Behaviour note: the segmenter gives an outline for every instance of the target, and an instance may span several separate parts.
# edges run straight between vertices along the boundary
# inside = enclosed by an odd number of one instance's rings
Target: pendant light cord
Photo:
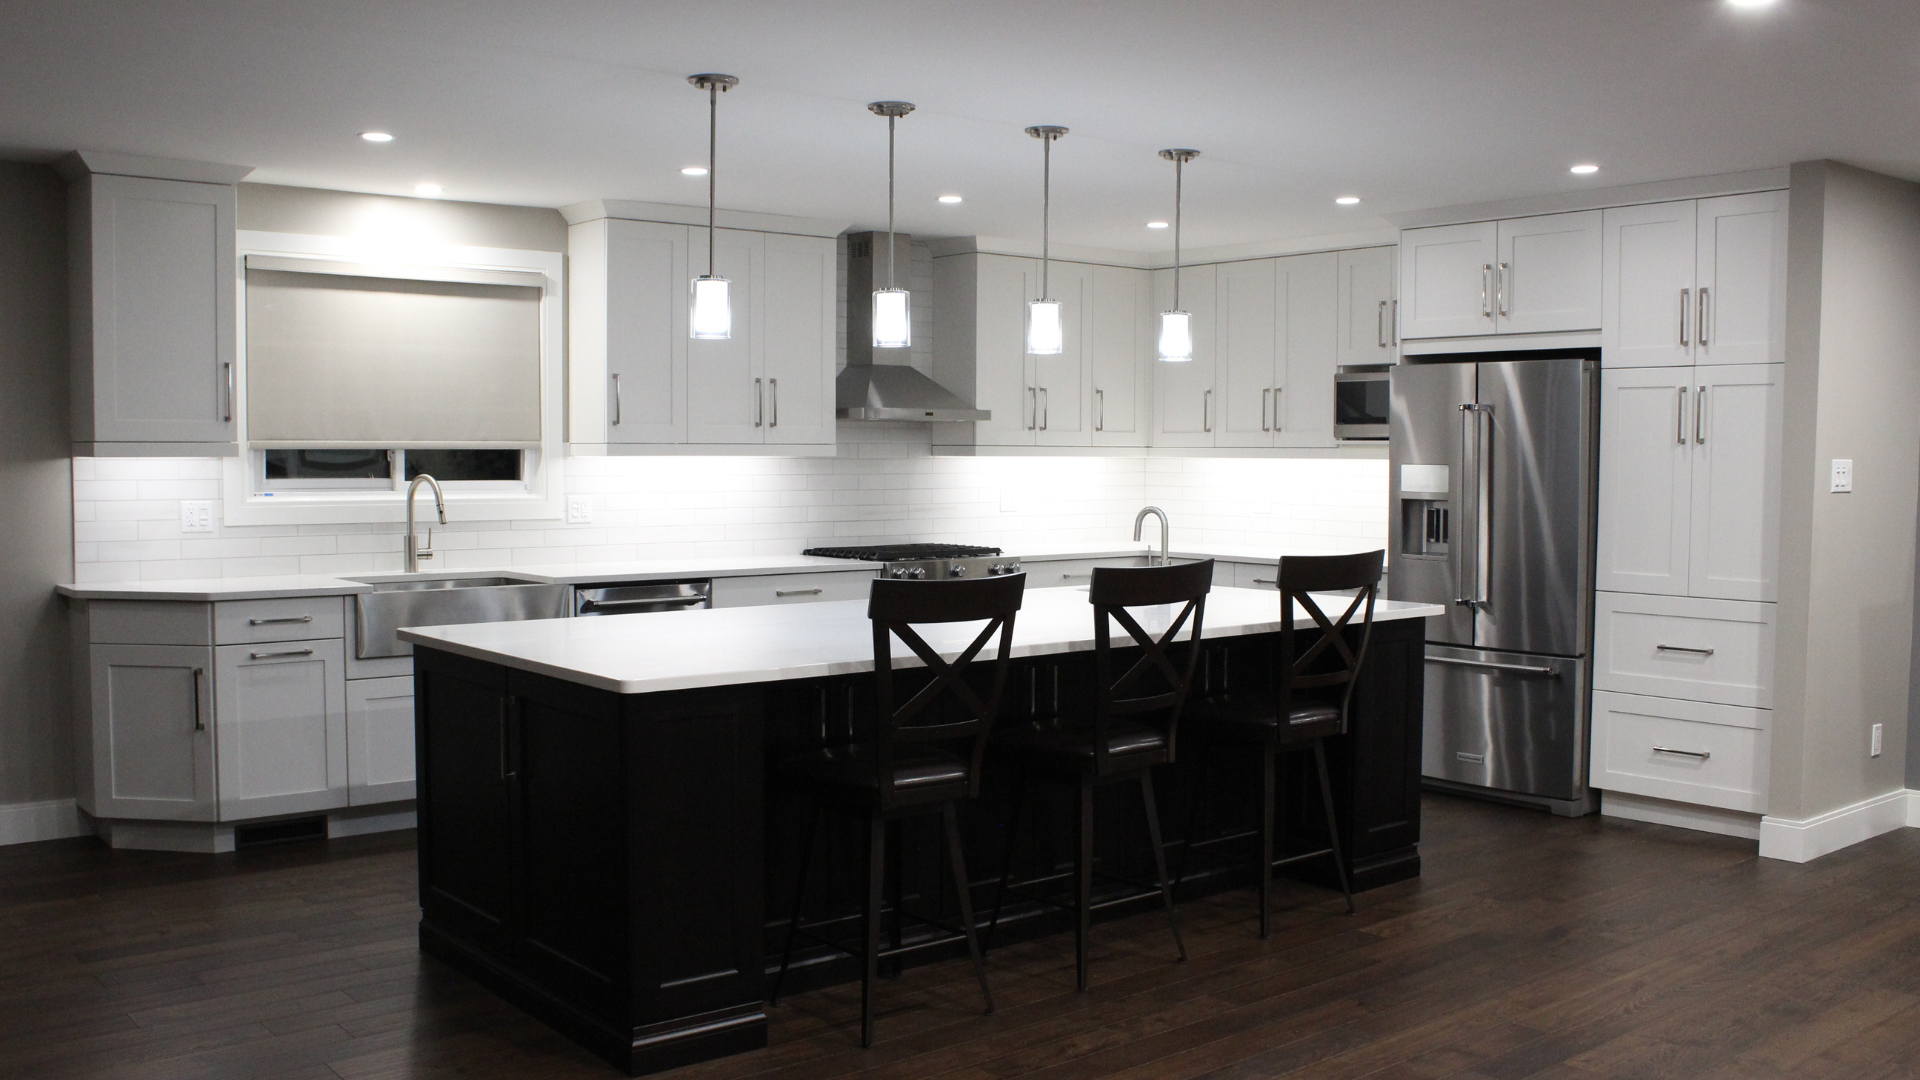
[[[1180,310],[1181,228],[1183,170],[1184,161],[1177,155],[1175,159],[1176,171],[1176,210],[1174,227],[1175,245],[1175,256],[1173,290],[1173,310]]]
[[[709,181],[709,278],[715,277],[715,187],[716,177],[715,173],[717,133],[717,98],[720,88],[719,83],[716,81],[709,84],[710,98],[710,135],[708,175]]]
[[[1050,155],[1053,136],[1042,137],[1043,147],[1043,237],[1042,300],[1050,299],[1049,274],[1050,264]]]
[[[896,274],[897,252],[897,243],[895,237],[895,130],[897,117],[889,114],[889,228],[889,291],[897,288]]]

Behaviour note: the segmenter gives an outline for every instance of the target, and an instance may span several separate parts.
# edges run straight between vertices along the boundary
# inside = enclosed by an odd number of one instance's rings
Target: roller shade
[[[532,448],[541,444],[541,289],[531,285],[397,278],[266,268],[250,257],[246,273],[246,374],[249,444],[261,448]]]

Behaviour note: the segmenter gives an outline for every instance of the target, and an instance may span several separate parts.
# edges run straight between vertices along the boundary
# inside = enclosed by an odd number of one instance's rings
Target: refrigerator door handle
[[[1470,524],[1472,534],[1458,547],[1459,559],[1456,575],[1461,587],[1456,603],[1470,607],[1482,606],[1489,602],[1488,581],[1490,574],[1489,525],[1490,479],[1487,468],[1485,420],[1491,417],[1492,407],[1484,404],[1462,403],[1462,457],[1465,475],[1463,493],[1471,492],[1469,512],[1461,516]],[[1472,564],[1471,576],[1467,573],[1469,558]]]
[[[1525,674],[1548,676],[1558,675],[1558,668],[1553,665],[1528,665],[1445,657],[1427,656],[1425,662],[1432,663],[1497,670]]]

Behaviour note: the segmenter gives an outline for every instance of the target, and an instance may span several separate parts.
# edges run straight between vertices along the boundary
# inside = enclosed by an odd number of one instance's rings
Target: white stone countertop
[[[865,600],[404,629],[398,635],[415,644],[621,694],[642,693],[858,673],[872,670],[872,638]],[[1015,624],[1013,654],[1016,658],[1093,649],[1093,621],[1086,588],[1029,589]],[[1273,591],[1215,587],[1208,598],[1203,636],[1209,639],[1276,631],[1280,628],[1279,595]],[[984,623],[920,626],[928,644],[948,659],[958,656]],[[1444,614],[1439,605],[1379,600],[1374,619],[1382,622]],[[1157,634],[1172,616],[1173,608],[1135,609],[1142,628]],[[919,666],[919,660],[896,639],[894,657],[900,666]],[[1121,641],[1130,640],[1117,623],[1113,630]],[[1295,624],[1313,625],[1301,611]],[[1343,599],[1329,596],[1326,607]]]

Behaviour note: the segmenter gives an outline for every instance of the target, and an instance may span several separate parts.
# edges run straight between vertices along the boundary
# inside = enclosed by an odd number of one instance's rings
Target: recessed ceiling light
[[[1595,164],[1576,164],[1570,168],[1570,172],[1576,175],[1587,175],[1599,172],[1599,166]]]
[[[1750,9],[1755,9],[1773,6],[1776,0],[1727,0],[1729,5],[1737,8]]]
[[[1169,223],[1165,221],[1149,221],[1146,227],[1153,229],[1164,229],[1169,227]]]
[[[416,195],[428,198],[438,198],[442,193],[442,186],[434,183],[418,183],[414,188]]]
[[[1344,196],[1336,198],[1335,202],[1339,205],[1348,206],[1357,204],[1361,201],[1359,197],[1355,196]]]
[[[937,197],[939,202],[945,204],[960,204],[963,200],[962,196],[949,194]]]
[[[367,131],[360,133],[359,137],[366,141],[374,143],[386,143],[394,140],[394,136],[390,133],[379,131]]]
[[[704,176],[708,174],[708,168],[699,166],[689,166],[680,170],[683,175],[696,177],[700,176]]]

